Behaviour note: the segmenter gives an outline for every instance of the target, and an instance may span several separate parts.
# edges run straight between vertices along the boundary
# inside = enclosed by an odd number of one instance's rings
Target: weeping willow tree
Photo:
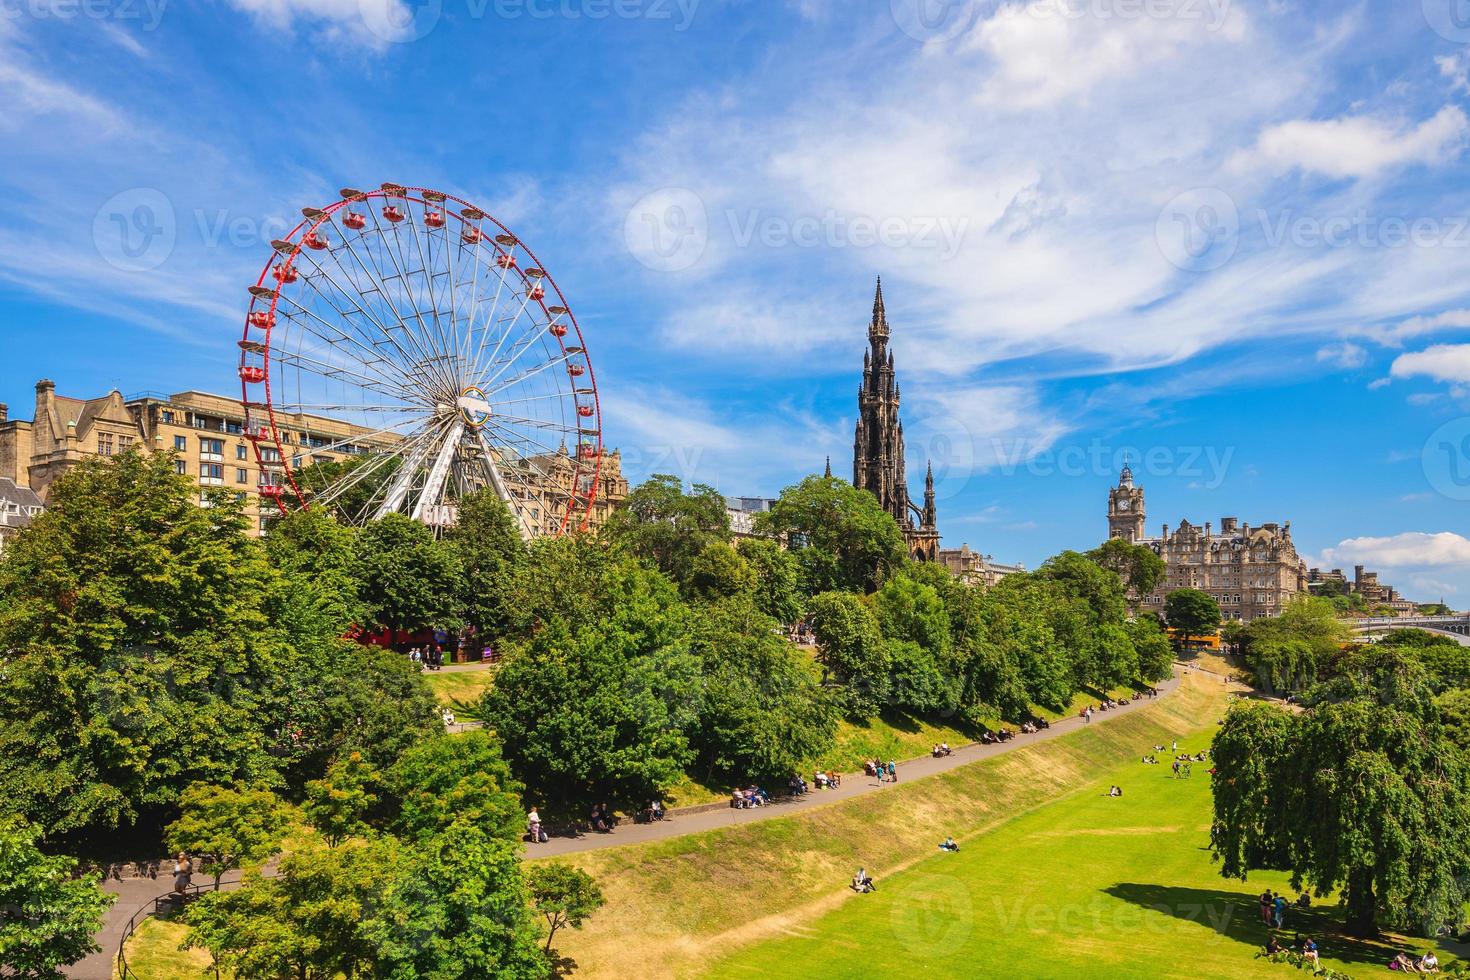
[[[1255,701],[1234,706],[1215,739],[1214,815],[1211,834],[1223,876],[1243,879],[1257,868],[1290,871],[1293,888],[1309,888],[1319,899],[1340,891],[1349,933],[1371,937],[1383,926],[1431,935],[1461,922],[1470,876],[1470,779],[1463,757],[1448,738],[1424,670],[1394,651],[1379,651],[1354,657],[1331,681],[1311,688],[1301,715]]]

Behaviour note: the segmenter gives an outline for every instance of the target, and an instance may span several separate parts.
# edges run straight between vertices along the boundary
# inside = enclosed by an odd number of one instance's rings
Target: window
[[[231,434],[239,434],[242,430],[242,423],[237,421],[230,420],[226,420],[224,424],[224,432]]]
[[[237,460],[243,460],[247,459],[247,448],[243,443],[236,446],[236,456]]]
[[[166,424],[172,424],[174,421],[174,412],[170,410],[163,410],[161,413],[162,422]]]
[[[131,447],[135,441],[134,437],[124,435],[118,437],[118,447],[120,451],[125,451]]]
[[[199,438],[201,460],[221,463],[224,459],[224,440],[209,438]]]
[[[236,482],[239,484],[243,484],[247,483],[248,477],[248,471],[244,468],[236,468]]]
[[[173,441],[175,451],[187,451],[187,437],[180,435],[176,435]]]
[[[186,463],[182,460],[175,460],[175,464],[176,472],[180,475],[186,474]]]
[[[217,463],[203,463],[200,468],[201,483],[208,485],[219,485],[223,483],[223,467]]]
[[[98,436],[98,445],[97,450],[99,455],[104,456],[109,456],[113,455],[114,449],[114,438],[112,433],[100,433]]]
[[[263,462],[280,462],[281,458],[280,452],[277,448],[267,447],[260,450],[260,455]]]

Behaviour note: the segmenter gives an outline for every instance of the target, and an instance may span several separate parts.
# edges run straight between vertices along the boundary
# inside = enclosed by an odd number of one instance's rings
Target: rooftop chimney
[[[5,403],[0,403],[0,423],[8,421],[8,405]]]

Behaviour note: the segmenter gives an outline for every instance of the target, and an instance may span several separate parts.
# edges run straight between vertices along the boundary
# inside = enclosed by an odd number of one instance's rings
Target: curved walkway
[[[547,844],[528,845],[527,858],[541,858],[659,840],[778,817],[888,789],[893,785],[862,774],[843,774],[843,784],[835,789],[809,791],[805,796],[785,798],[766,806],[750,809],[734,809],[725,803],[681,812],[673,811],[662,821],[651,824],[624,823],[610,833],[583,834],[573,837],[554,837]],[[1064,736],[1091,725],[1105,724],[1117,717],[1135,712],[1158,700],[1146,698],[1115,709],[1095,713],[1090,724],[1075,716],[1053,722],[1049,728],[997,744],[974,743],[955,749],[951,756],[936,759],[929,755],[897,764],[899,784],[935,775],[1044,741]],[[1176,690],[1181,680],[1177,670],[1175,676],[1157,685],[1160,699]],[[1181,665],[1179,671],[1198,670]]]

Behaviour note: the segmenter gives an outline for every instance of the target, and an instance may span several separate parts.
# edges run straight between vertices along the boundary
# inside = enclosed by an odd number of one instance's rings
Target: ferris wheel
[[[603,458],[598,389],[579,326],[558,286],[527,246],[497,219],[467,202],[435,190],[386,184],[374,191],[342,190],[339,202],[303,209],[304,221],[279,241],[251,293],[238,366],[245,412],[244,436],[254,446],[262,505],[281,510],[322,505],[357,523],[401,512],[436,528],[454,524],[464,495],[490,488],[507,504],[525,538],[585,528],[597,496]]]

